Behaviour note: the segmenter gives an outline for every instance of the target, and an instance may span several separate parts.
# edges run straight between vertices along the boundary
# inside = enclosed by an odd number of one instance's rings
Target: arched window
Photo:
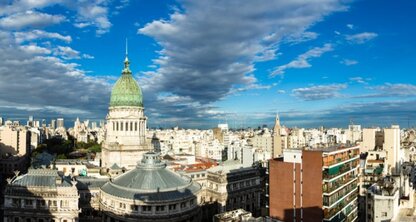
[[[120,131],[123,131],[123,124],[124,126],[123,122],[120,122]]]
[[[116,122],[116,131],[119,131],[119,122]]]
[[[126,122],[125,125],[125,130],[128,131],[128,122]]]
[[[130,131],[133,131],[133,122],[130,122]]]
[[[137,131],[137,125],[138,125],[136,121],[135,123],[135,131]]]

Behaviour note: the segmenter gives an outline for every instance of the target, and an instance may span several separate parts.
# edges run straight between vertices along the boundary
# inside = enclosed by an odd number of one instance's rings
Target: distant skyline
[[[108,109],[111,87],[120,75],[125,55],[125,39],[128,39],[131,68],[143,92],[145,110],[150,127],[160,127],[209,128],[226,121],[230,124],[255,127],[267,124],[270,128],[278,111],[282,124],[290,127],[347,127],[351,121],[366,127],[399,124],[403,127],[416,126],[416,40],[416,31],[414,27],[416,2],[407,0],[389,1],[317,0],[305,1],[260,0],[256,1],[224,0],[179,1],[105,0],[82,1],[78,0],[0,1],[0,117],[23,120],[32,115],[38,119],[64,118],[71,122],[77,117],[94,121],[105,119]]]

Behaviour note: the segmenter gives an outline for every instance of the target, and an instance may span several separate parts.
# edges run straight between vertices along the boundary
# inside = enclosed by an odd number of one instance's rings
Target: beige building
[[[18,155],[23,156],[29,153],[30,153],[30,133],[26,128],[26,127],[21,126],[7,125],[0,129],[0,144],[1,150],[0,152],[5,153],[9,153],[13,155]]]
[[[203,204],[205,204],[206,208],[204,214],[211,215],[238,209],[243,209],[252,212],[255,216],[259,216],[261,212],[261,208],[262,190],[263,186],[260,168],[252,167],[245,167],[237,161],[227,161],[220,165],[207,170],[207,183],[205,192],[205,196],[203,196]]]
[[[402,155],[402,151],[400,145],[400,129],[398,125],[392,125],[391,128],[385,128],[384,131],[384,140],[383,149],[386,151],[387,155],[386,161],[387,165],[388,172],[392,174],[398,174],[399,172],[403,156]]]
[[[363,131],[362,143],[360,145],[360,152],[362,153],[367,152],[370,150],[374,150],[376,146],[376,132],[379,130],[375,128],[364,128]]]
[[[28,173],[9,180],[5,190],[4,201],[4,213],[3,222],[29,221],[46,222],[48,221],[57,222],[74,222],[78,221],[79,210],[78,203],[78,192],[75,183],[59,176],[57,170],[45,169],[29,169]]]
[[[283,151],[282,147],[284,147],[284,145],[282,145],[286,142],[282,140],[281,133],[281,129],[279,116],[276,113],[275,124],[273,131],[273,143],[272,158],[274,158],[278,157],[282,155]]]

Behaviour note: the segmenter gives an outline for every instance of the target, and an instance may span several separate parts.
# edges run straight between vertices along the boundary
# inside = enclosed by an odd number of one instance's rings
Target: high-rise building
[[[64,128],[64,118],[58,118],[57,121],[57,128]]]
[[[364,127],[363,132],[362,142],[360,146],[360,150],[362,153],[367,152],[371,150],[374,150],[376,146],[376,132],[379,131],[375,128],[365,128]]]
[[[129,67],[130,63],[126,54],[126,56],[121,76],[112,88],[109,110],[107,117],[106,132],[106,137],[102,149],[102,167],[109,168],[115,165],[129,169],[135,168],[137,161],[141,159],[142,155],[149,150],[150,146],[147,146],[145,136],[147,125],[147,118],[144,114],[144,110],[141,90],[135,79],[134,79]]]
[[[392,125],[391,128],[385,128],[384,131],[384,140],[383,149],[386,151],[387,155],[387,168],[389,173],[394,174],[398,174],[400,170],[400,164],[402,160],[402,153],[400,147],[400,127],[397,125]]]
[[[282,157],[275,159],[269,161],[269,216],[273,218],[287,222],[298,221],[308,222],[325,221],[355,221],[357,217],[358,176],[359,154],[359,146],[352,147],[334,147],[322,149],[309,150],[293,149],[285,150]]]
[[[53,119],[51,121],[50,127],[53,129],[57,128],[56,127],[56,121],[57,120]]]
[[[275,123],[275,125],[273,131],[273,144],[272,157],[275,158],[280,156],[281,154],[282,156],[282,144],[281,131],[280,120],[278,114],[276,114]]]

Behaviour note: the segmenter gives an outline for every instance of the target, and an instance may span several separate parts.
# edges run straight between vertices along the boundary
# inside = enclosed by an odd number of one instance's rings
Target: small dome
[[[105,184],[101,189],[106,193],[116,196],[128,199],[135,199],[151,201],[159,200],[163,199],[171,201],[171,200],[185,198],[193,196],[201,189],[200,185],[194,182],[188,177],[176,173],[166,168],[166,164],[161,161],[158,154],[153,152],[149,152],[144,155],[142,161],[138,163],[137,167],[119,176],[112,181]]]
[[[121,77],[117,81],[113,87],[111,94],[110,107],[121,106],[130,106],[143,107],[142,97],[142,93],[140,87],[136,81],[133,77],[131,72],[129,68],[129,62],[127,56],[124,62],[125,65]]]

